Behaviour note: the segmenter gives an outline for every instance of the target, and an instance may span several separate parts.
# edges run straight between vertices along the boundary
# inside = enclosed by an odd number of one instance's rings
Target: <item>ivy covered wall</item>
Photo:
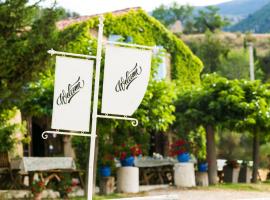
[[[200,73],[203,67],[202,63],[181,40],[168,30],[158,21],[140,9],[138,10],[131,10],[126,13],[116,15],[110,14],[105,14],[104,29],[104,35],[107,37],[112,34],[120,35],[125,38],[132,36],[134,43],[138,44],[151,46],[156,45],[163,46],[171,56],[171,76],[180,86],[200,83]],[[86,21],[71,25],[63,30],[60,34],[60,43],[64,50],[80,53],[89,53],[89,40],[92,40],[92,53],[95,53],[96,41],[89,30],[97,30],[98,24],[98,17],[94,17]]]

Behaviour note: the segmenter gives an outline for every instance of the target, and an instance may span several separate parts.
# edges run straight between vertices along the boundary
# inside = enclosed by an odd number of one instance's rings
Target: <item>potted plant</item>
[[[190,155],[188,151],[190,144],[186,141],[184,139],[180,139],[178,140],[172,144],[171,143],[170,150],[170,155],[172,156],[176,156],[178,161],[181,162],[189,162],[190,158]]]
[[[100,167],[99,172],[100,170],[100,175],[103,177],[109,177],[111,174],[111,168],[114,164],[114,157],[112,155],[108,154],[107,153],[104,157],[103,155],[103,158],[101,162],[100,163]]]
[[[120,160],[121,166],[125,167],[128,166],[134,166],[134,161],[136,156],[138,156],[142,154],[141,145],[137,144],[133,145],[127,144],[123,144],[121,145],[116,147],[116,149],[115,154],[116,158]]]
[[[60,181],[57,181],[54,186],[55,190],[58,191],[61,199],[68,199],[68,193],[72,192],[72,188],[74,185],[73,181],[72,183],[72,178],[70,174],[68,173],[62,173],[59,175]]]
[[[240,166],[237,160],[228,160],[227,159],[226,164],[223,168],[224,176],[224,182],[231,183],[237,183],[238,181],[239,174],[240,168]]]
[[[238,182],[243,183],[250,183],[251,179],[252,172],[251,168],[252,168],[249,162],[248,161],[244,161],[241,163],[239,175]]]
[[[34,180],[32,183],[31,187],[31,191],[34,197],[34,200],[38,200],[42,199],[42,193],[45,189],[46,188],[45,183],[44,181],[40,180]]]
[[[201,172],[207,172],[208,170],[208,164],[206,160],[207,159],[198,159],[198,171]]]

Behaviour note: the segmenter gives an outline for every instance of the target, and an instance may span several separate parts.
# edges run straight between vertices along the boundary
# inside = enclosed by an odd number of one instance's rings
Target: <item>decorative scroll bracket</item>
[[[104,115],[97,115],[98,118],[105,118],[114,119],[127,120],[131,121],[131,122],[133,126],[137,126],[138,124],[138,120],[135,118],[129,118],[125,116],[124,117],[116,116],[110,116],[106,114]]]
[[[48,134],[64,135],[77,136],[91,137],[91,134],[86,134],[82,132],[83,133],[69,132],[53,131],[44,131],[41,135],[43,139],[47,139],[48,138]]]

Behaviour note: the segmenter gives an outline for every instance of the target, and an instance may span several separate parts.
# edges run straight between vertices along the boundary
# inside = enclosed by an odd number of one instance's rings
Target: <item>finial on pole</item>
[[[99,15],[99,22],[103,24],[104,18],[104,16],[103,15]]]
[[[51,49],[47,51],[51,56],[55,54],[55,53],[54,49]]]

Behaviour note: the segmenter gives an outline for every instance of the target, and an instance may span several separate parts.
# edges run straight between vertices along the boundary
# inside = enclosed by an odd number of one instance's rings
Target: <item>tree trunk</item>
[[[258,180],[257,179],[259,164],[259,151],[260,141],[259,132],[257,131],[254,132],[253,141],[253,164],[252,181],[253,183],[257,183]]]
[[[216,151],[215,140],[215,136],[213,126],[209,125],[208,125],[206,129],[207,148],[207,152],[208,170],[209,184],[211,184],[212,185],[217,184],[217,164]]]

